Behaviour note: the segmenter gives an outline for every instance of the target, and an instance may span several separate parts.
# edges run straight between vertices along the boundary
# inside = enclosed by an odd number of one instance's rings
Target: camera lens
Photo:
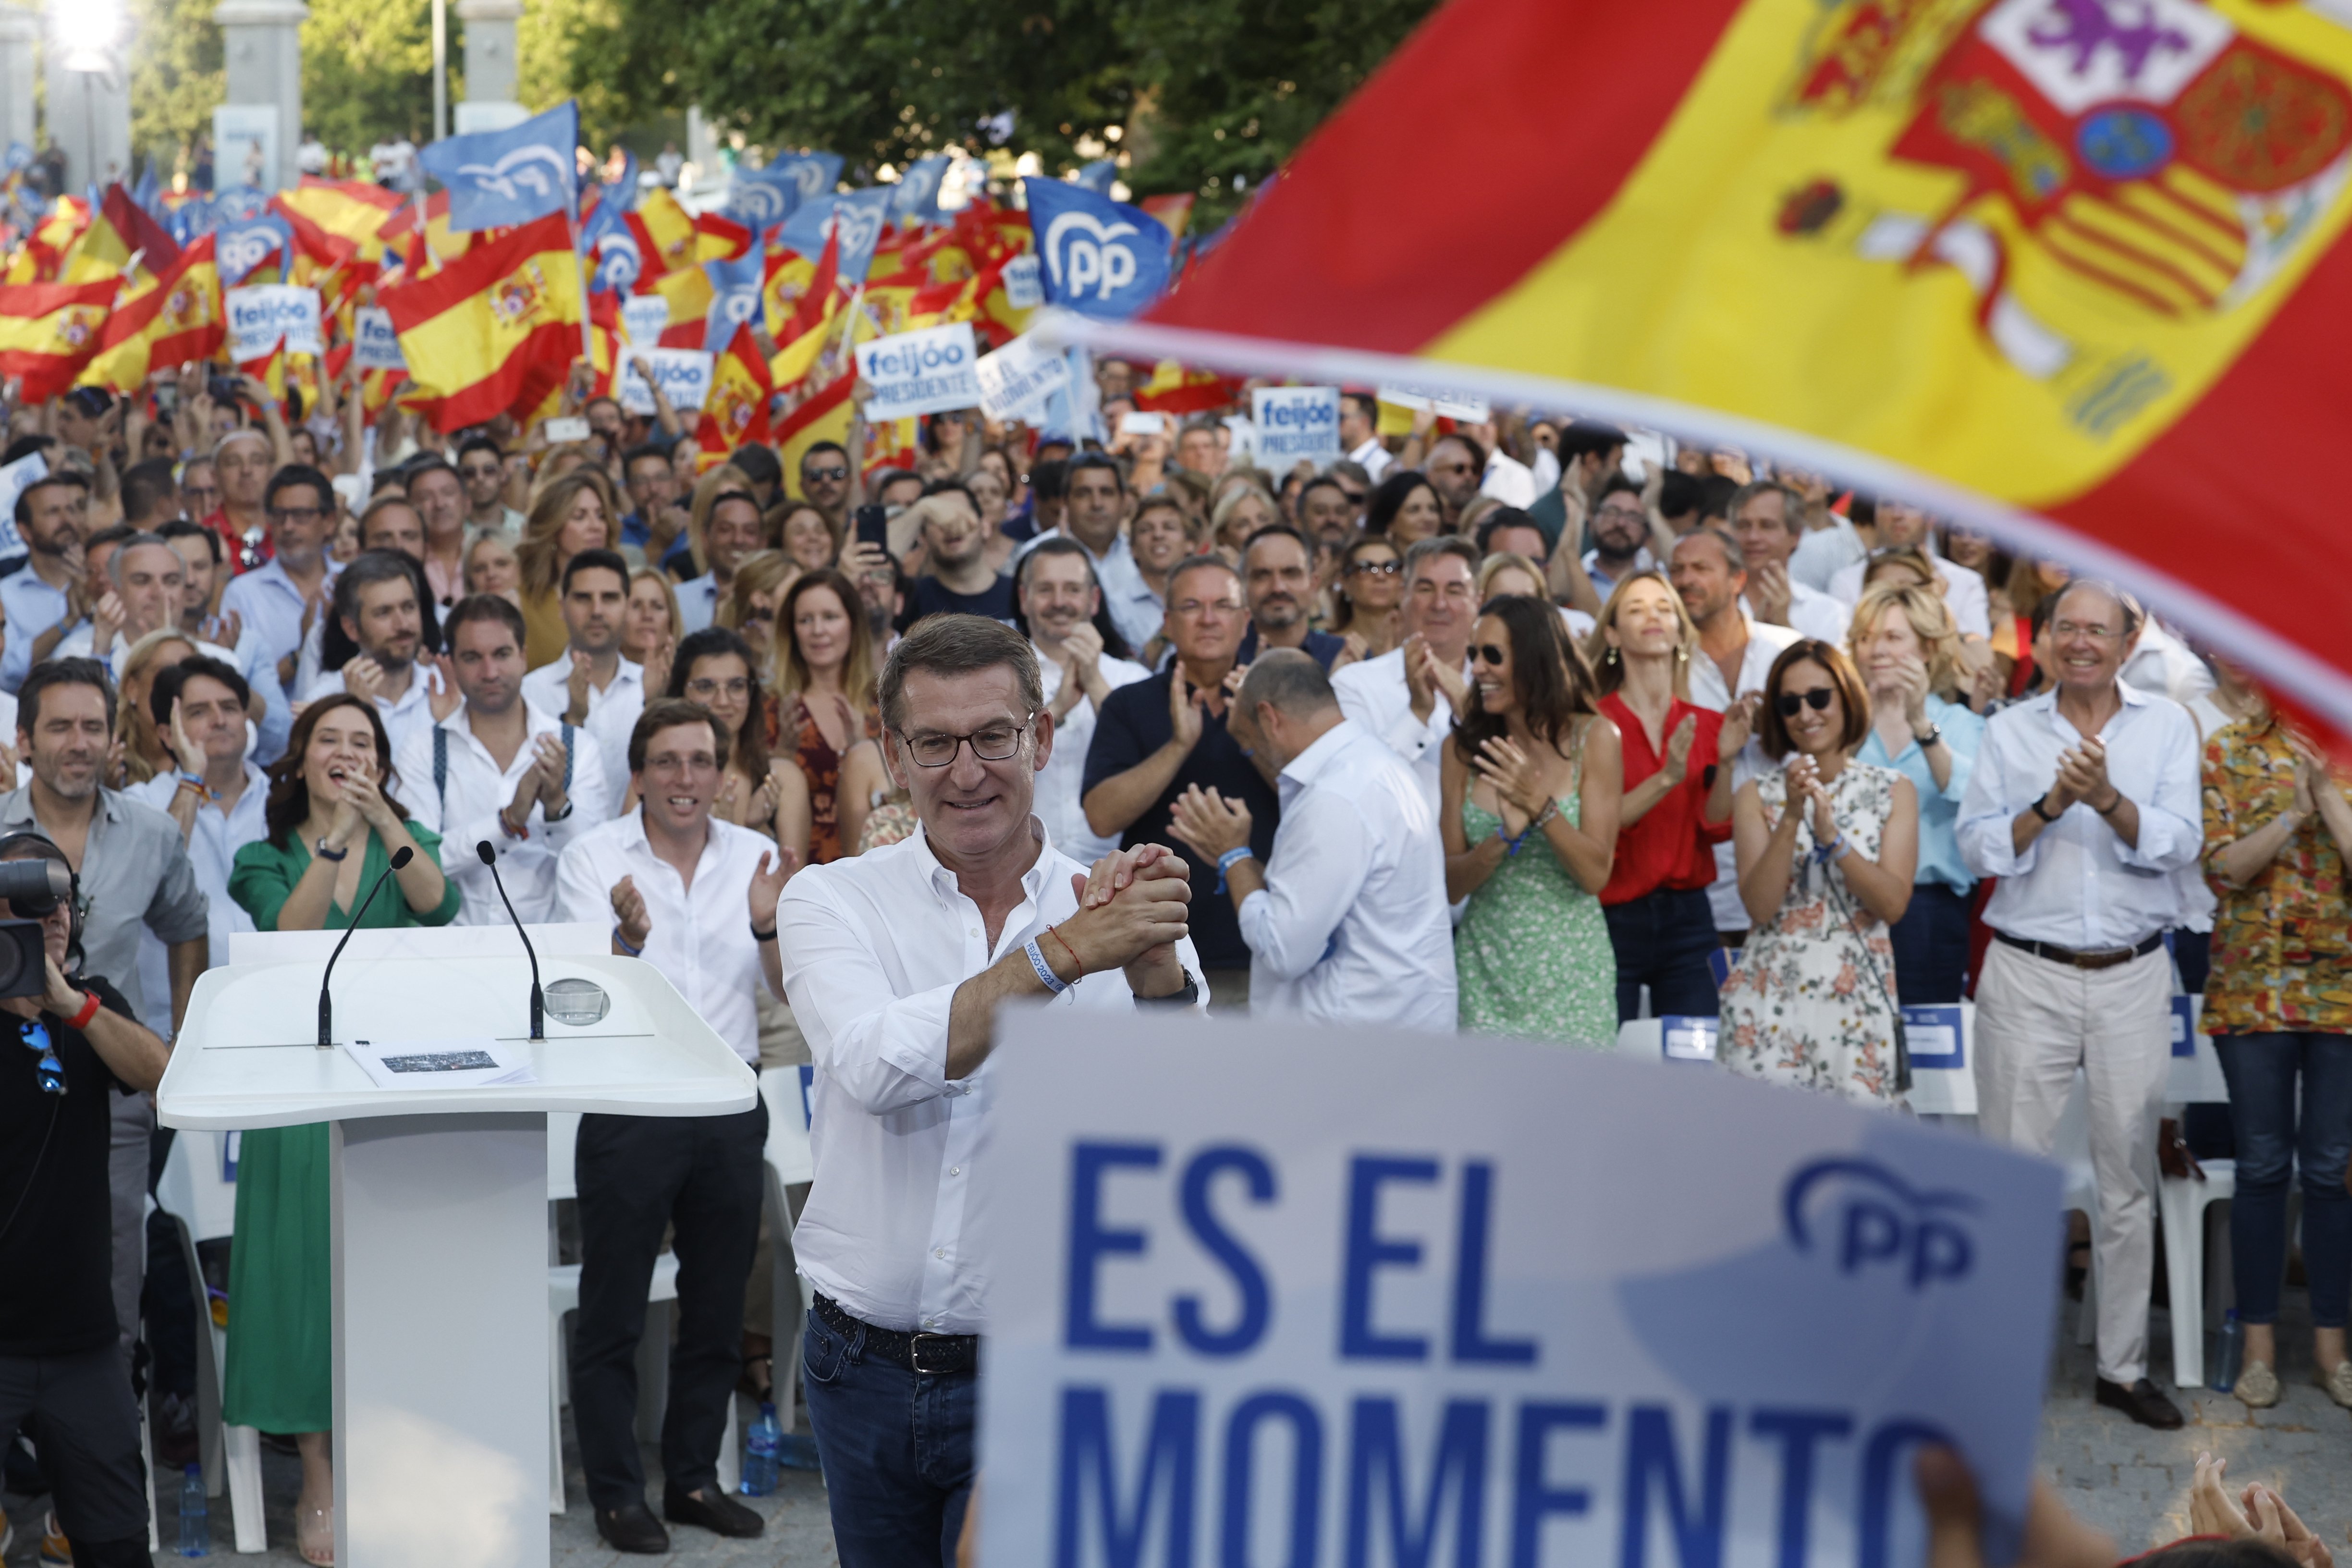
[[[37,986],[29,987],[23,984],[31,967],[27,961],[28,945],[16,939],[16,932],[26,927],[0,933],[0,997],[29,994],[41,988]],[[29,946],[30,952],[37,954],[40,951],[38,932],[35,928]]]

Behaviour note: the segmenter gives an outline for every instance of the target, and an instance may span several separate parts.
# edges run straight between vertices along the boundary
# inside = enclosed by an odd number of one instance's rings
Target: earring
[[[1612,646],[1607,649],[1604,658],[1604,664],[1613,666],[1619,662],[1619,652],[1616,647]]]
[[[1676,658],[1678,663],[1687,663],[1689,658],[1687,646],[1678,646],[1676,651]]]

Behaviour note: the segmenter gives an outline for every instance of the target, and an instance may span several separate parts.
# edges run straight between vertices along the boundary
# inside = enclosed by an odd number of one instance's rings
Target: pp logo
[[[803,200],[811,200],[824,194],[826,185],[831,183],[822,160],[812,158],[793,163],[788,174],[796,182]]]
[[[260,265],[279,245],[278,236],[272,228],[256,227],[220,231],[215,240],[215,261],[226,278],[241,279]]]
[[[834,233],[839,240],[839,254],[843,257],[871,256],[877,244],[885,216],[879,208],[862,206],[853,207],[844,204],[836,206],[831,220]]]
[[[573,172],[568,160],[554,148],[538,142],[512,149],[491,164],[473,163],[460,164],[457,174],[470,180],[478,193],[498,195],[509,201],[523,201],[524,193],[543,199],[569,190]]]
[[[1830,1158],[1806,1164],[1792,1176],[1783,1194],[1784,1222],[1791,1243],[1801,1254],[1820,1251],[1833,1260],[1839,1273],[1852,1277],[1874,1269],[1891,1269],[1915,1293],[1937,1281],[1950,1282],[1964,1279],[1973,1268],[1974,1239],[1958,1216],[1975,1212],[1978,1202],[1967,1194],[1921,1192],[1881,1164],[1854,1158]]]
[[[764,181],[740,181],[730,195],[730,206],[732,214],[756,229],[781,221],[789,215],[789,205],[783,191],[776,185]]]
[[[1129,246],[1116,242],[1139,233],[1135,225],[1121,220],[1107,224],[1089,214],[1071,210],[1055,216],[1047,226],[1044,245],[1045,257],[1058,292],[1068,298],[1084,298],[1089,289],[1096,289],[1096,299],[1106,300],[1136,281],[1138,268],[1136,255]]]
[[[623,291],[634,285],[642,273],[642,258],[635,237],[625,234],[607,236],[599,247],[597,282],[598,288]]]
[[[724,327],[731,329],[751,321],[761,308],[758,292],[749,289],[735,289],[717,297],[711,309],[713,318]]]

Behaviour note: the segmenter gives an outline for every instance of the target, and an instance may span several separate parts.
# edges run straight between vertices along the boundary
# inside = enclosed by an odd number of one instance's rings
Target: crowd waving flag
[[[1164,225],[1141,210],[1076,184],[1031,176],[1024,182],[1030,219],[1042,265],[1042,282],[1046,301],[1092,318],[1123,321],[1156,300],[1168,284],[1171,237]]]
[[[422,407],[443,432],[481,423],[516,407],[532,408],[562,384],[582,341],[581,269],[563,214],[558,212],[527,224],[413,282],[381,289],[377,300],[391,318]]]
[[[2118,576],[2179,625],[2252,664],[2280,693],[2352,736],[2352,644],[2341,628],[2352,539],[2309,460],[2352,436],[2352,28],[2335,7],[2191,0],[1999,0],[1933,5],[1868,0],[1450,0],[1304,147],[1223,243],[1140,321],[1071,330],[1135,353],[1370,384],[1400,375],[1738,443],[1950,511],[2021,550]],[[1402,221],[1399,191],[1444,191],[1444,221]],[[1542,155],[1496,159],[1496,125]]]
[[[551,213],[577,214],[578,181],[575,150],[579,141],[577,102],[571,100],[505,130],[452,136],[420,149],[419,157],[426,172],[447,188],[450,227],[462,232],[521,225]]]

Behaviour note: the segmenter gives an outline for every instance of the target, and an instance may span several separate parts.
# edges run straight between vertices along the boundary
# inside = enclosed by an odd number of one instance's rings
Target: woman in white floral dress
[[[1767,681],[1757,738],[1767,756],[1786,765],[1744,784],[1734,799],[1738,889],[1754,925],[1722,995],[1719,1057],[1726,1067],[1750,1076],[1873,1103],[1898,1103],[1892,954],[1886,930],[1907,908],[1916,870],[1918,816],[1915,786],[1895,770],[1852,761],[1869,732],[1868,696],[1851,660],[1832,645],[1806,638],[1780,653]]]

